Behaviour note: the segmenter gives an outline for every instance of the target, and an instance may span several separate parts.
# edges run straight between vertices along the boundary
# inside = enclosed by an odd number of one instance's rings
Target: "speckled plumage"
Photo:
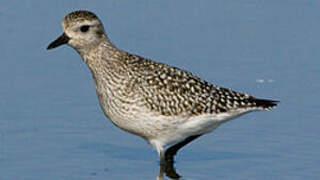
[[[174,67],[159,63],[134,55],[125,52],[119,59],[126,69],[128,81],[131,85],[127,87],[135,86],[135,89],[131,89],[127,92],[134,92],[140,95],[145,105],[150,111],[157,112],[162,115],[167,116],[178,116],[182,114],[192,116],[196,116],[207,113],[210,114],[216,114],[231,111],[239,108],[252,109],[267,109],[271,107],[265,107],[264,105],[258,106],[255,98],[246,94],[242,94],[231,90],[215,86],[201,79],[190,73]]]
[[[68,38],[67,42],[62,41],[77,50],[90,69],[94,80],[100,104],[105,114],[115,125],[124,130],[144,138],[156,148],[161,155],[165,146],[179,142],[191,136],[198,136],[210,132],[226,121],[251,111],[260,110],[268,110],[276,105],[276,101],[257,99],[249,95],[236,92],[228,89],[215,86],[186,71],[134,55],[119,49],[113,45],[105,34],[103,26],[97,16],[90,12],[86,11],[76,11],[66,16],[63,23],[64,31],[64,37]],[[50,49],[58,46],[60,41],[58,40],[47,47]],[[82,32],[81,26],[89,26],[88,32]]]
[[[64,19],[63,23],[65,26],[63,27],[67,28],[72,27],[73,23],[79,23],[85,21],[94,21],[98,20],[99,21],[98,17],[93,13],[88,11],[75,11],[67,15]],[[76,20],[76,21],[73,20],[77,19]]]

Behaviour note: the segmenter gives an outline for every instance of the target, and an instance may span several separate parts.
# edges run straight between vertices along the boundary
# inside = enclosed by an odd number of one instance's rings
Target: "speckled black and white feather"
[[[270,109],[276,105],[276,101],[263,100],[257,99],[246,94],[242,94],[228,89],[215,86],[209,83],[186,71],[173,67],[146,59],[132,54],[126,53],[124,56],[124,61],[127,65],[128,69],[132,74],[132,79],[136,82],[136,86],[140,87],[136,89],[136,93],[140,93],[145,98],[148,108],[154,111],[158,111],[163,115],[178,115],[181,113],[188,113],[191,115],[198,115],[208,113],[214,114],[226,112],[241,108],[251,110],[262,109],[260,110]]]

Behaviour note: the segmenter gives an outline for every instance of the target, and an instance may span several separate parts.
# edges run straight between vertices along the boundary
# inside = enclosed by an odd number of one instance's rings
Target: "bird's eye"
[[[89,26],[88,25],[84,25],[80,27],[81,32],[87,32],[89,30]]]

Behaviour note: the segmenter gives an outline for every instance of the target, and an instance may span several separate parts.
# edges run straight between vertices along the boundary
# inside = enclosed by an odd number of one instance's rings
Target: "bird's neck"
[[[98,81],[105,78],[110,79],[114,79],[115,77],[119,77],[124,76],[125,72],[125,66],[122,60],[125,52],[121,50],[116,47],[109,41],[104,41],[99,44],[99,45],[84,53],[83,54],[79,52],[83,60],[88,66],[97,84],[101,84]]]
[[[90,48],[86,48],[85,50],[77,49],[77,51],[80,55],[85,63],[88,65],[91,70],[106,63],[111,64],[119,60],[120,57],[123,52],[112,44],[106,36],[105,39],[95,46],[94,46]]]

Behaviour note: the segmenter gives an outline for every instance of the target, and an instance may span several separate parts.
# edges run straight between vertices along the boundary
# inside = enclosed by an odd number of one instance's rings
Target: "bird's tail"
[[[262,99],[258,99],[254,98],[253,101],[253,102],[255,105],[255,106],[264,110],[269,110],[274,108],[279,102],[279,101],[272,100]]]

